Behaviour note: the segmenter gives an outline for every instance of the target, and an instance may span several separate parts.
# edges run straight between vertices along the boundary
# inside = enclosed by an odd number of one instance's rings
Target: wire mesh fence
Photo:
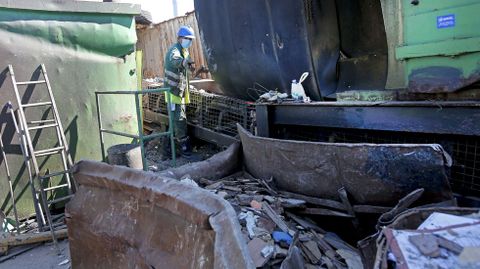
[[[253,114],[256,106],[252,103],[237,99],[209,93],[195,89],[190,91],[190,104],[187,105],[187,119],[189,123],[209,129],[216,132],[232,136],[237,136],[236,123],[238,123],[248,130],[252,130],[253,126]],[[166,114],[167,110],[164,94],[148,94],[148,100],[143,107],[157,113]]]

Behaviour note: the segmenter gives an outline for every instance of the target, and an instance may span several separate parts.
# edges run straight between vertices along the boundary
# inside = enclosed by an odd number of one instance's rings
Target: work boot
[[[192,149],[190,139],[189,137],[185,137],[179,141],[180,153],[181,156],[187,159],[191,158],[192,156]]]
[[[171,148],[170,137],[163,137],[162,140],[162,155],[161,160],[164,161],[170,159],[171,159],[172,155]]]

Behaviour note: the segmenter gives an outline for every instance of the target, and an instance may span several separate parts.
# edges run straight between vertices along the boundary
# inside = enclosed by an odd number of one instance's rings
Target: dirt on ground
[[[0,263],[0,269],[12,269],[16,268],[27,269],[36,269],[40,268],[49,269],[66,269],[71,268],[70,256],[68,240],[58,241],[58,247],[61,253],[57,253],[57,251],[52,243],[47,243],[40,245],[17,256],[9,259]],[[11,254],[19,250],[19,248],[10,250]]]
[[[173,167],[173,163],[170,157],[167,159],[162,158],[162,147],[161,140],[157,139],[152,141],[146,145],[146,156],[148,163],[149,170],[153,172],[159,172],[169,168]],[[192,153],[192,157],[188,158],[185,158],[177,154],[176,161],[176,167],[184,165],[190,163],[195,162],[202,161],[209,158],[215,154],[221,151],[222,149],[215,145],[207,143],[200,141],[193,141],[192,145],[193,147]]]

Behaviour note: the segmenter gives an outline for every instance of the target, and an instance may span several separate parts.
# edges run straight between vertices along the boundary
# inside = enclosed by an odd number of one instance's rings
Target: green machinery
[[[479,14],[480,4],[479,0],[421,0],[417,1],[403,0],[402,22],[403,26],[403,43],[396,50],[396,59],[405,62],[405,73],[409,91],[416,92],[453,92],[480,80],[480,18]]]

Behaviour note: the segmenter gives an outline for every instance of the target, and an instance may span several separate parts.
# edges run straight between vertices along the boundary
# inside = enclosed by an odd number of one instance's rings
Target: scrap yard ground
[[[47,269],[64,269],[71,268],[68,240],[64,240],[59,242],[58,246],[60,250],[60,255],[51,243],[45,244],[34,248],[16,256],[14,258],[4,261],[0,263],[0,268],[5,269],[17,268],[28,269],[32,269],[41,267]],[[21,249],[13,249],[12,252],[17,251]]]

